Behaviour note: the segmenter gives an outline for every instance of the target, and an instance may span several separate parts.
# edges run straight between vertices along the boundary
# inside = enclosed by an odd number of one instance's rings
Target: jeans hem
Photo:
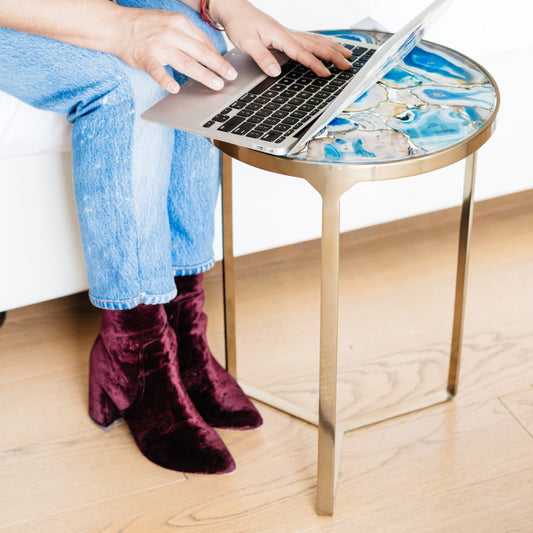
[[[177,294],[177,289],[175,288],[168,293],[157,295],[148,295],[144,293],[140,293],[137,297],[125,300],[113,300],[97,298],[94,297],[89,294],[89,299],[94,306],[102,309],[111,310],[120,310],[131,309],[142,303],[146,305],[154,305],[167,303],[173,299]]]
[[[194,266],[190,267],[172,267],[173,273],[174,271],[174,276],[184,276],[197,274],[202,273],[210,269],[214,266],[215,262],[214,257],[208,261],[199,265]]]

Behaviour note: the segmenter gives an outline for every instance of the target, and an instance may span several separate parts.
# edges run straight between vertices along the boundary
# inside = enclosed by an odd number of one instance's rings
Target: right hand
[[[166,72],[164,65],[169,65],[177,71],[215,90],[223,89],[224,80],[234,80],[238,73],[221,55],[206,35],[191,22],[185,15],[159,10],[124,8],[124,15],[121,20],[124,30],[117,33],[116,40],[113,45],[114,53],[128,65],[148,73],[161,87],[172,93],[177,93],[179,89],[177,82]]]

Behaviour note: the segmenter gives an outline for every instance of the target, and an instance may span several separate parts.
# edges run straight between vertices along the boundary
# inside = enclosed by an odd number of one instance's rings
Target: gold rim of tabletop
[[[291,176],[314,179],[346,178],[355,179],[359,181],[368,181],[394,179],[421,174],[445,167],[461,160],[475,152],[490,138],[495,129],[497,115],[500,103],[500,94],[499,89],[493,77],[480,64],[457,51],[435,43],[424,41],[424,43],[442,50],[450,51],[464,58],[485,74],[494,88],[496,95],[496,103],[491,115],[482,127],[464,140],[447,148],[428,154],[381,162],[352,162],[348,163],[301,160],[283,156],[276,156],[217,140],[212,141],[216,147],[232,158],[260,169]]]

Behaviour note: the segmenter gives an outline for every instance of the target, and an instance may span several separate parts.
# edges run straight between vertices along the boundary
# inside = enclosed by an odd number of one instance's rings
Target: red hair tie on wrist
[[[209,12],[209,8],[210,0],[201,0],[201,6],[200,13],[201,19],[205,22],[211,27],[219,31],[223,31],[223,28],[214,21]]]

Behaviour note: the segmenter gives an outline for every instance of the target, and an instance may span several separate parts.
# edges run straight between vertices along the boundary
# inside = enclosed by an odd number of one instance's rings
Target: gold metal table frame
[[[305,179],[318,191],[322,199],[320,337],[319,414],[239,380],[244,391],[252,398],[314,425],[318,426],[317,513],[332,516],[344,433],[372,424],[451,400],[457,393],[462,341],[470,239],[473,210],[473,193],[476,173],[477,151],[493,134],[500,99],[496,83],[489,75],[497,94],[497,104],[489,120],[477,131],[462,142],[435,153],[395,161],[368,163],[325,163],[274,156],[218,141],[213,142],[222,152],[223,274],[226,368],[237,379],[234,257],[233,252],[232,185],[232,158],[260,169]],[[454,310],[448,378],[446,389],[384,409],[359,415],[347,421],[337,421],[337,355],[338,333],[340,203],[341,196],[360,181],[374,181],[400,178],[421,174],[447,166],[466,158],[460,227]]]

